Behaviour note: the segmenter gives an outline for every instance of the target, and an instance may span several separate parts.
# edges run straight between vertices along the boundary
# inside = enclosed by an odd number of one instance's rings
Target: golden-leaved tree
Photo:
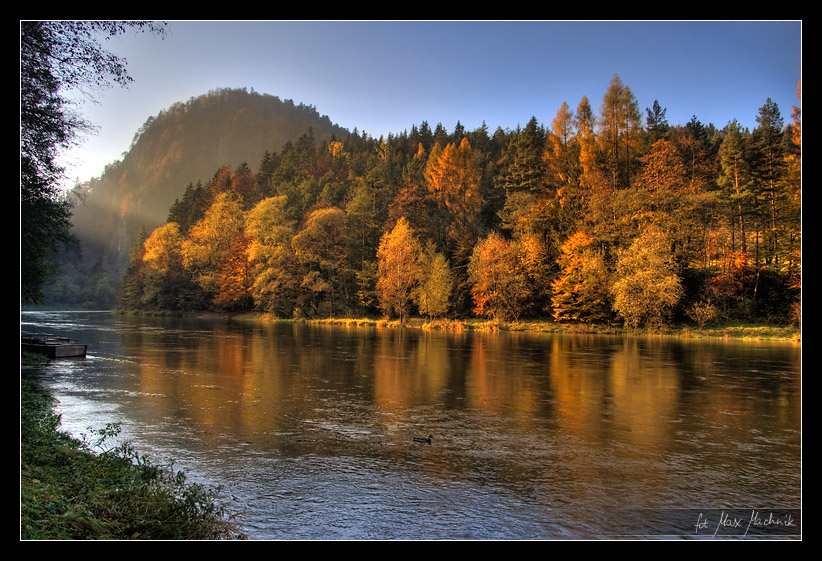
[[[492,232],[475,246],[468,269],[469,279],[472,286],[472,295],[475,307],[475,313],[492,319],[506,321],[516,321],[525,309],[529,295],[528,284],[509,241],[496,232]]]
[[[558,263],[561,268],[560,274],[552,283],[552,312],[556,321],[569,321],[589,323],[604,323],[610,319],[610,304],[608,280],[609,275],[603,254],[595,248],[593,239],[583,231],[578,231],[572,235],[563,243]]]
[[[191,227],[188,237],[182,245],[182,254],[184,267],[190,271],[197,283],[209,294],[216,295],[220,288],[221,276],[225,276],[224,264],[233,250],[236,250],[237,237],[242,231],[244,224],[244,218],[240,202],[237,197],[230,192],[224,192],[218,194],[203,218]]]
[[[624,320],[627,325],[633,327],[643,324],[654,326],[660,325],[666,317],[679,302],[683,294],[683,290],[670,247],[670,242],[666,233],[655,226],[649,226],[636,238],[629,248],[620,252],[613,287],[613,308]]]
[[[441,208],[447,211],[449,222],[447,226],[447,235],[455,250],[466,252],[474,239],[482,203],[480,192],[481,170],[475,159],[468,138],[463,138],[459,145],[450,142],[440,151],[435,148],[430,154],[425,171],[425,177],[429,190]]]
[[[184,271],[181,249],[184,239],[176,222],[169,222],[155,229],[145,241],[143,259],[144,264],[141,303],[142,307],[165,309],[177,309],[184,284],[189,277]]]
[[[248,212],[245,219],[245,230],[250,239],[248,250],[248,261],[253,265],[253,282],[251,290],[255,303],[260,310],[286,318],[292,314],[297,291],[296,261],[291,244],[294,233],[294,221],[289,217],[286,195],[264,198]]]
[[[454,284],[453,276],[448,261],[444,255],[437,251],[433,242],[428,241],[419,258],[420,270],[419,284],[414,294],[414,300],[417,305],[419,313],[429,318],[440,317],[447,313]]]
[[[248,309],[253,302],[252,291],[253,277],[251,264],[248,258],[248,250],[251,240],[241,229],[236,234],[230,245],[216,276],[217,289],[213,302],[223,309]]]
[[[395,313],[403,321],[405,317],[408,305],[417,286],[421,275],[420,259],[421,247],[405,218],[400,218],[392,230],[385,233],[381,239],[377,253],[378,269],[377,294],[381,309],[387,314]]]

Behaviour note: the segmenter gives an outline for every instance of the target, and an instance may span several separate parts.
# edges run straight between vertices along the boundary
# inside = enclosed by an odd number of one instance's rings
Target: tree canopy
[[[710,310],[715,318],[783,322],[796,321],[801,285],[801,124],[798,110],[787,127],[778,108],[766,99],[753,132],[743,129],[732,119],[721,130],[694,117],[686,124],[669,124],[659,100],[646,113],[645,126],[633,92],[615,75],[596,113],[584,95],[575,108],[564,102],[547,128],[534,118],[517,130],[467,130],[458,122],[451,133],[441,124],[433,128],[424,123],[400,134],[375,139],[355,130],[344,137],[318,138],[310,128],[276,153],[266,150],[257,165],[218,166],[210,180],[190,185],[169,210],[167,224],[139,239],[121,290],[122,306],[185,309],[258,310],[284,317],[377,314],[405,319],[414,313],[427,318],[479,316],[506,321],[544,317],[559,321],[656,325],[669,321],[709,321],[698,310]]]

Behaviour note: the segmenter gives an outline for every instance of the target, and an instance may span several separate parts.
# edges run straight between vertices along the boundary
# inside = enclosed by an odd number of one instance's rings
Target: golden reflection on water
[[[478,333],[425,332],[411,329],[313,326],[301,323],[246,327],[228,324],[180,325],[147,321],[117,332],[117,344],[108,350],[110,362],[93,358],[81,368],[63,370],[55,379],[58,386],[108,411],[115,410],[129,424],[146,430],[143,442],[176,452],[188,449],[199,462],[218,463],[241,490],[279,513],[285,504],[307,513],[301,500],[305,495],[337,505],[336,492],[359,502],[359,492],[368,493],[368,506],[385,515],[395,505],[416,519],[421,506],[445,510],[450,521],[470,520],[482,536],[492,535],[499,520],[517,537],[535,528],[551,536],[560,527],[577,537],[598,533],[614,511],[624,507],[728,508],[766,502],[764,506],[797,506],[801,500],[801,351],[787,346],[587,335],[559,336],[510,332]],[[434,434],[432,446],[414,444],[411,437]],[[295,494],[294,503],[284,502],[285,489]],[[424,481],[422,503],[414,485]],[[391,486],[399,481],[411,488]]]
[[[700,391],[682,392],[685,377],[696,390],[709,386],[715,364],[722,361],[721,347],[707,347],[675,357],[670,356],[668,341],[636,338],[612,339],[595,336],[547,337],[535,341],[516,334],[500,333],[484,335],[427,333],[404,329],[316,328],[297,323],[286,329],[255,329],[243,334],[235,331],[164,342],[142,334],[125,342],[141,357],[136,362],[143,407],[159,411],[171,407],[183,410],[191,420],[219,431],[238,425],[250,431],[274,434],[293,429],[293,419],[316,415],[335,400],[354,400],[374,410],[374,421],[396,425],[409,411],[419,407],[447,407],[470,411],[475,415],[511,419],[521,431],[555,429],[586,442],[616,440],[636,449],[663,449],[675,435],[684,414],[701,419],[709,432],[713,422],[726,431],[752,431],[764,412],[773,423],[797,423],[800,409],[788,387],[776,384],[777,399],[753,402],[746,385],[723,392]]]

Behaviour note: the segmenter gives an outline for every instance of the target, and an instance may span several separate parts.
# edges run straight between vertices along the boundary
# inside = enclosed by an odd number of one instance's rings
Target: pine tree
[[[720,166],[720,173],[717,180],[718,184],[723,190],[723,195],[734,210],[735,221],[739,226],[739,248],[744,257],[747,253],[747,239],[745,221],[751,196],[748,190],[749,180],[749,169],[744,136],[741,127],[735,119],[725,128],[725,135],[719,150]],[[731,247],[732,251],[735,251],[735,247]]]
[[[666,110],[661,107],[658,100],[654,100],[653,109],[646,108],[646,130],[648,134],[650,145],[666,136],[670,128],[666,116]]]
[[[522,191],[540,193],[545,190],[546,170],[545,152],[546,146],[546,134],[544,128],[538,124],[536,117],[532,117],[524,128],[514,134],[504,151],[501,160],[497,186],[509,193]]]
[[[769,98],[760,109],[757,118],[758,127],[752,132],[752,156],[751,175],[759,206],[759,215],[761,228],[765,235],[764,261],[778,270],[779,264],[779,223],[785,173],[785,148],[783,134],[783,121],[777,104]]]
[[[613,188],[629,187],[638,168],[636,161],[638,154],[639,133],[641,129],[641,119],[636,99],[630,89],[623,84],[619,76],[615,75],[611,81],[603,99],[599,124],[603,151],[606,156],[605,165],[610,175]]]

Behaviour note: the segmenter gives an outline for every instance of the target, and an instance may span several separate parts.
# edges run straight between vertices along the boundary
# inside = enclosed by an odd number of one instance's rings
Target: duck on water
[[[414,437],[413,440],[414,442],[428,444],[430,445],[432,442],[432,435],[428,435],[428,437]]]

